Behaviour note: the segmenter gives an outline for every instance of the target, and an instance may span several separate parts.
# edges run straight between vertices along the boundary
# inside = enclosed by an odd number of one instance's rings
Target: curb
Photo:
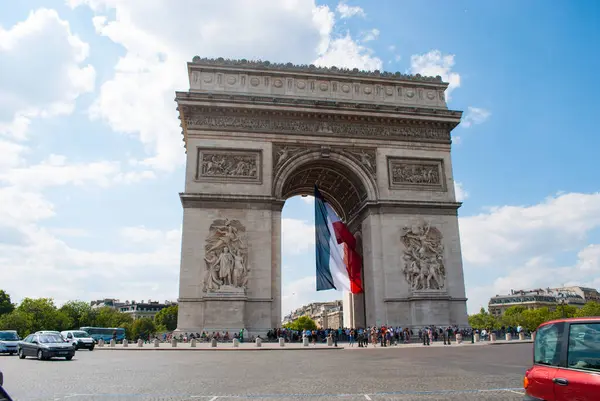
[[[95,348],[95,350],[104,351],[120,351],[143,352],[155,351],[180,352],[186,352],[190,351],[199,352],[220,352],[224,351],[235,352],[252,351],[250,352],[269,351],[330,351],[343,350],[345,347],[317,348],[287,348],[283,347],[279,348],[226,348],[181,348],[177,347],[171,348],[156,348],[152,347],[144,348],[112,348]]]
[[[488,344],[486,345],[503,345],[522,344],[531,344],[535,341],[531,340],[517,340],[513,341],[495,342],[491,342]]]

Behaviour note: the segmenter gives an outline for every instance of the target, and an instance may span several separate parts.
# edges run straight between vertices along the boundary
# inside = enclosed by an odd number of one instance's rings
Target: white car
[[[95,344],[94,340],[87,332],[80,330],[70,330],[66,331],[63,331],[59,334],[68,342],[74,345],[76,350],[83,348],[90,349],[88,350],[93,351]]]

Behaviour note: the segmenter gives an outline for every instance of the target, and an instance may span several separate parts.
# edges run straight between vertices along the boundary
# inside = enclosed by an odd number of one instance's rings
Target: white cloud
[[[359,44],[353,40],[348,32],[345,37],[334,39],[331,43],[327,51],[316,59],[314,64],[324,66],[335,66],[347,68],[352,68],[357,67],[366,70],[377,70],[382,68],[383,63],[378,57],[374,56],[372,50]]]
[[[486,306],[490,297],[497,294],[506,293],[512,289],[521,289],[559,286],[565,284],[577,284],[600,287],[600,245],[589,245],[589,237],[593,230],[600,228],[600,193],[589,194],[569,193],[551,197],[538,204],[527,206],[506,206],[490,208],[484,213],[478,215],[460,218],[461,239],[470,312],[476,312],[480,306]],[[560,255],[564,258],[565,252],[578,252],[577,260],[571,264],[557,265],[555,258]]]
[[[467,113],[464,116],[461,123],[462,127],[468,128],[475,124],[481,124],[485,122],[491,115],[490,111],[482,108],[478,108],[470,106],[469,105]]]
[[[305,253],[314,249],[315,237],[314,225],[310,224],[305,221],[291,218],[282,218],[282,243],[283,253],[292,255]]]
[[[441,76],[444,81],[450,83],[446,91],[446,98],[450,100],[452,91],[460,86],[461,79],[459,74],[452,70],[455,63],[454,59],[455,55],[450,54],[444,55],[438,50],[431,50],[430,52],[422,54],[416,54],[411,56],[411,73],[416,74],[420,74],[426,76]]]
[[[379,37],[380,33],[381,32],[377,29],[375,28],[368,31],[363,32],[362,35],[361,42],[363,42],[363,43],[375,40]]]
[[[577,193],[568,193],[550,197],[540,204],[529,206],[504,206],[490,208],[488,212],[460,219],[464,260],[471,264],[484,266],[489,264],[510,261],[518,263],[533,256],[547,255],[556,252],[574,250],[584,245],[588,233],[593,229],[600,227],[600,193],[589,194]]]
[[[324,291],[316,291],[316,277],[315,274],[295,280],[283,286],[282,291],[282,317],[288,314],[294,310],[304,305],[314,302],[323,302],[342,299],[343,295],[343,292],[334,290]]]
[[[357,6],[350,6],[343,1],[337,4],[336,11],[341,15],[339,16],[343,19],[354,17],[354,16],[365,17],[366,15],[364,11],[361,7]]]
[[[152,168],[170,170],[183,163],[184,156],[175,106],[172,100],[176,90],[188,89],[186,63],[194,56],[257,59],[287,62],[306,63],[316,59],[315,64],[368,69],[380,68],[381,62],[373,57],[370,50],[355,43],[349,35],[338,39],[333,36],[335,14],[326,6],[317,6],[314,0],[276,0],[253,2],[242,0],[215,2],[211,0],[197,1],[193,7],[173,7],[170,1],[88,0],[70,0],[70,6],[87,5],[96,12],[93,22],[97,32],[125,48],[125,54],[116,63],[114,77],[102,84],[99,95],[90,110],[90,117],[106,121],[113,130],[138,136],[149,154],[143,163]]]
[[[92,91],[94,87],[95,71],[91,65],[83,65],[89,53],[89,45],[71,33],[69,22],[61,19],[56,11],[42,8],[31,12],[26,20],[6,30],[0,26],[0,57],[4,73],[0,75],[0,133],[19,139],[24,139],[32,118],[70,114],[73,110],[76,99],[83,93]]]
[[[464,188],[462,184],[463,183],[457,182],[455,181],[454,183],[455,195],[457,202],[463,202],[467,197],[468,199],[469,194]]]

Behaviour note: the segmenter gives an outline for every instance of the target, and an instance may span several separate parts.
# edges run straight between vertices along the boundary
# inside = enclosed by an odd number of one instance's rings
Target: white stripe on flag
[[[331,234],[329,239],[330,245],[330,254],[329,267],[335,286],[338,291],[350,291],[350,279],[344,261],[344,244],[338,244],[336,239],[331,217],[328,213],[327,220],[328,227]]]

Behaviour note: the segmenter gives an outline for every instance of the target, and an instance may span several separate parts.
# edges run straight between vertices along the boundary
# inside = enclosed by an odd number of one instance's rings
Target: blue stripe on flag
[[[336,289],[329,265],[331,252],[330,245],[330,240],[332,233],[329,232],[329,228],[327,222],[327,210],[322,196],[315,185],[315,236],[316,258],[316,286],[317,291]]]

